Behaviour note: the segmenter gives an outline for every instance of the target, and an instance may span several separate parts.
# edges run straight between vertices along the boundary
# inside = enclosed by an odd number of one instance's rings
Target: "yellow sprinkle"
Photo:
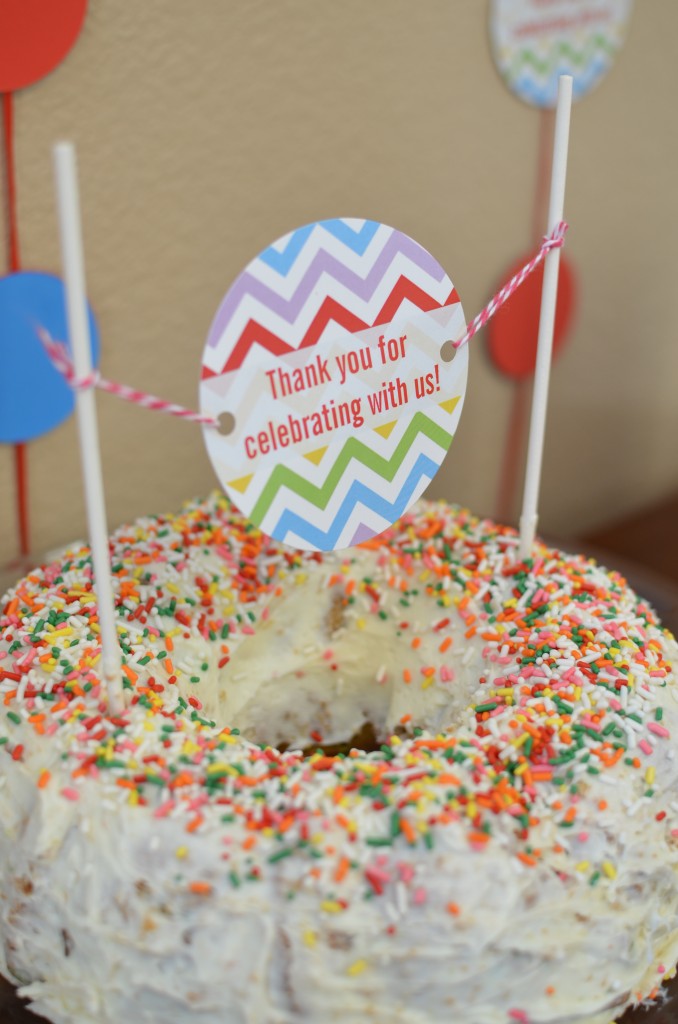
[[[514,775],[522,775],[527,771],[529,766],[527,762],[518,766],[515,770]]]
[[[651,786],[655,780],[656,770],[654,766],[649,766],[646,771],[645,776],[645,780],[647,784]]]
[[[362,973],[366,969],[368,965],[367,961],[365,959],[356,961],[346,969],[349,976],[356,976]]]
[[[432,676],[427,676],[422,682],[421,686],[422,690],[426,690],[432,685],[434,680]]]
[[[580,861],[576,866],[576,870],[579,872],[585,872],[589,869],[590,865],[590,861]]]
[[[519,747],[526,743],[530,735],[529,733],[525,733],[521,735],[521,736],[511,740],[510,743],[516,747]]]
[[[138,805],[139,799],[139,793],[135,790],[129,791],[128,803],[133,806]]]
[[[321,902],[321,909],[328,913],[339,913],[344,909],[340,903],[334,900],[326,900]]]
[[[366,625],[366,620],[362,618],[356,620],[356,625],[358,629],[363,630],[365,629]]]
[[[317,937],[315,932],[311,929],[307,929],[303,934],[303,941],[307,947],[312,948],[316,946],[317,942]]]
[[[601,865],[603,873],[609,878],[612,879],[616,878],[617,873],[616,869],[611,862],[607,861],[603,861],[602,865]]]
[[[188,848],[185,846],[181,846],[177,848],[175,856],[179,859],[184,859],[188,854]]]

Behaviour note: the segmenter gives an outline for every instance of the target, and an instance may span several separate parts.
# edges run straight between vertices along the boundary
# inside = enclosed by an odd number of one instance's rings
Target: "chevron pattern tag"
[[[350,547],[385,531],[423,492],[443,462],[459,421],[467,382],[468,358],[466,345],[448,363],[440,353],[444,342],[460,338],[467,326],[457,292],[443,269],[421,245],[389,226],[366,220],[336,219],[310,224],[282,237],[253,260],[228,291],[211,326],[203,354],[200,405],[205,415],[230,420],[230,433],[206,425],[203,436],[217,476],[234,504],[267,534],[298,549],[323,550]]]
[[[490,34],[493,54],[498,70],[508,86],[519,98],[532,105],[546,108],[555,107],[559,75],[565,74],[573,76],[573,95],[576,100],[589,92],[607,72],[624,40],[632,6],[632,0],[492,0],[490,11]]]

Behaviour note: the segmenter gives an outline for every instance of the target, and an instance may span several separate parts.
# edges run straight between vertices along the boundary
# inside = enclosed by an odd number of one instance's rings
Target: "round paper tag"
[[[609,69],[618,50],[623,44],[633,0],[492,0],[490,11],[490,32],[493,55],[499,71],[509,87],[521,100],[539,107],[555,107],[559,75],[565,74],[573,76],[573,97],[578,99],[592,89]]]
[[[211,326],[203,355],[200,410],[221,420],[222,428],[204,427],[205,442],[215,470],[229,497],[254,524],[276,539],[302,549],[327,550],[359,544],[382,532],[405,512],[423,492],[442,464],[459,420],[466,387],[468,360],[466,346],[458,351],[446,343],[463,335],[466,324],[455,286],[435,259],[414,240],[386,225],[357,219],[336,219],[309,224],[279,239],[252,261],[227,293]]]

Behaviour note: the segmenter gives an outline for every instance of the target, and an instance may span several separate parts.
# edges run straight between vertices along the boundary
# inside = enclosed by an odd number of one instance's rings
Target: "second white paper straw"
[[[542,467],[548,392],[551,365],[560,258],[560,248],[554,248],[545,256],[537,353],[522,511],[520,519],[520,541],[519,552],[522,559],[530,557],[536,533],[538,518],[537,508]],[[563,75],[559,80],[547,232],[551,232],[563,218],[573,80],[571,76]]]

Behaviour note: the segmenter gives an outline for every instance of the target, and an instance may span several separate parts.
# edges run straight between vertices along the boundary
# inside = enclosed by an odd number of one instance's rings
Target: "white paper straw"
[[[544,437],[557,296],[560,248],[554,248],[545,257],[541,304],[537,356],[531,414],[526,473],[520,522],[520,558],[528,558],[532,552],[538,521],[537,507],[543,457]],[[563,74],[559,80],[547,230],[549,234],[563,218],[573,78]]]
[[[90,546],[92,555],[102,649],[102,671],[111,711],[117,713],[123,708],[120,647],[117,635],[108,543],[108,536],[100,455],[94,388],[76,391],[75,397],[83,481],[86,503]],[[63,142],[54,146],[54,161],[63,268],[66,291],[68,324],[74,368],[77,377],[87,377],[92,371],[89,327],[86,297],[80,211],[75,153],[72,144]]]

